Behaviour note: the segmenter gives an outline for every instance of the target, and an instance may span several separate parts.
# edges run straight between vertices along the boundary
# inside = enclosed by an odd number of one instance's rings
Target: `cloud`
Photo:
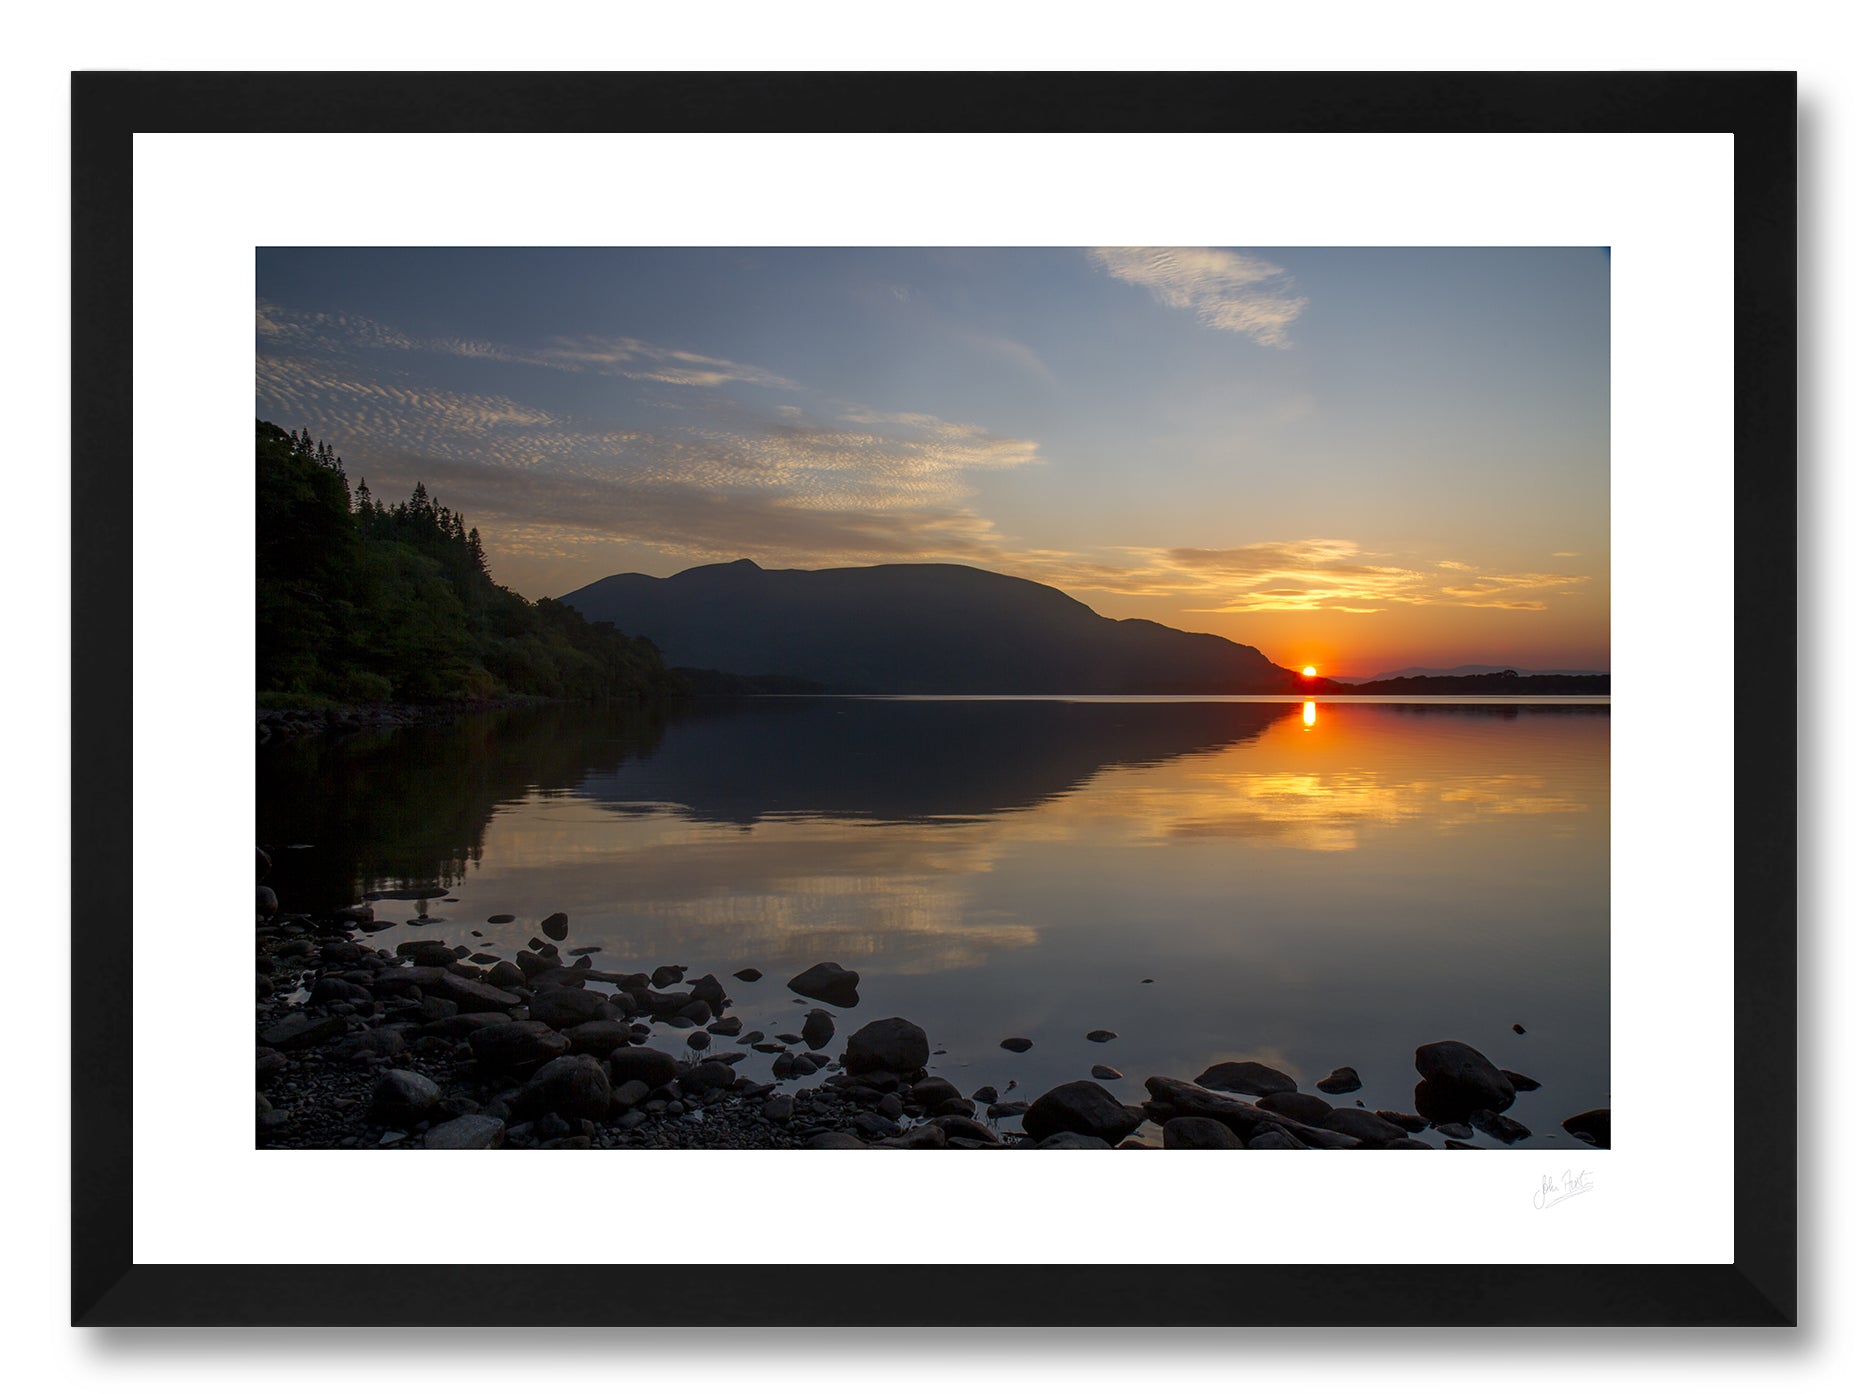
[[[1474,569],[1469,563],[1451,560],[1441,560],[1436,563],[1439,568],[1462,571],[1470,571]]]
[[[1379,613],[1395,606],[1447,606],[1531,611],[1548,608],[1541,592],[1573,596],[1588,577],[1553,574],[1465,576],[1465,563],[1401,564],[1394,558],[1367,552],[1353,540],[1317,538],[1247,544],[1229,548],[1115,548],[1126,560],[1119,564],[1049,552],[1020,552],[1014,557],[1023,574],[1066,589],[1205,602],[1185,606],[1186,613],[1314,612]]]
[[[1260,345],[1281,347],[1288,343],[1287,330],[1306,306],[1306,298],[1292,294],[1293,282],[1285,271],[1259,258],[1235,251],[1205,248],[1120,247],[1091,249],[1090,256],[1095,264],[1119,280],[1147,289],[1156,301],[1171,308],[1189,310],[1208,327],[1247,336]]]
[[[260,338],[287,349],[339,353],[393,350],[509,363],[573,373],[588,373],[681,386],[718,387],[733,383],[796,391],[799,385],[765,369],[699,353],[656,345],[632,337],[557,337],[539,345],[526,347],[448,336],[417,338],[360,316],[295,311],[261,299],[258,305],[257,328]]]
[[[687,351],[663,348],[630,338],[602,338],[556,339],[517,361],[573,372],[589,372],[682,386],[717,387],[733,382],[796,391],[799,385],[761,368]]]
[[[577,339],[526,350],[467,339],[420,340],[354,317],[294,314],[261,304],[257,391],[260,414],[330,439],[346,456],[351,477],[367,477],[377,496],[395,497],[422,480],[451,506],[494,528],[499,554],[557,557],[605,543],[632,541],[703,559],[751,555],[774,565],[825,565],[934,558],[1000,566],[1008,544],[968,503],[977,475],[1020,467],[1038,459],[1038,443],[925,413],[825,401],[771,374],[721,357],[660,348],[629,338]],[[422,377],[420,353],[518,362],[674,385],[778,387],[812,399],[808,405],[717,392],[697,415],[645,395],[616,403],[626,425],[588,421],[501,395],[434,387]]]

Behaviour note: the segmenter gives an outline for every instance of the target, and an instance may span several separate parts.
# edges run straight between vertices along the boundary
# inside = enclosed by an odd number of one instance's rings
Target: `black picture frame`
[[[1796,715],[1765,700],[1796,620],[1796,80],[1791,72],[1743,73],[374,73],[115,73],[73,74],[73,751],[74,939],[91,947],[73,994],[72,1322],[82,1326],[669,1325],[816,1324],[816,1309],[786,1268],[659,1267],[644,1284],[606,1265],[139,1265],[132,1262],[133,924],[118,880],[93,869],[131,864],[132,588],[132,133],[137,132],[781,130],[919,131],[926,113],[957,111],[974,130],[1365,132],[1733,132],[1736,551],[1762,563],[1737,569],[1736,789],[1734,1247],[1733,1264],[1048,1266],[968,1265],[912,1286],[909,1324],[970,1326],[1167,1325],[1795,1325],[1797,1308],[1796,1132],[1786,1093],[1763,1086],[1796,1076]],[[896,1325],[890,1284],[843,1265],[829,1273],[834,1325]]]

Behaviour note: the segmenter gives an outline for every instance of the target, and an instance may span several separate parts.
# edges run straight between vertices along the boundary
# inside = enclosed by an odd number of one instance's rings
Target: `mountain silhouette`
[[[750,560],[691,568],[665,579],[630,572],[607,577],[560,598],[586,617],[653,640],[673,667],[801,678],[840,693],[993,694],[1065,693],[1080,694],[1308,693],[1335,689],[1270,662],[1258,649],[1212,635],[1180,631],[1148,620],[1110,620],[1053,587],[976,568],[946,564],[898,564],[819,570],[764,570]]]

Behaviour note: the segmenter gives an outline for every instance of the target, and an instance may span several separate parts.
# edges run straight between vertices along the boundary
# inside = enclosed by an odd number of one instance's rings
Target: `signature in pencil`
[[[1569,1169],[1559,1176],[1543,1175],[1541,1187],[1533,1194],[1533,1205],[1536,1210],[1544,1210],[1571,1198],[1588,1192],[1594,1188],[1595,1180],[1589,1170],[1574,1171]]]

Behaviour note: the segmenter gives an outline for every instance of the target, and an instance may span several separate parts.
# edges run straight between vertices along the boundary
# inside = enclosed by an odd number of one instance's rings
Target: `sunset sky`
[[[1140,616],[1257,645],[1277,663],[1355,677],[1412,664],[1609,669],[1609,260],[1605,249],[958,249],[260,249],[257,261],[257,415],[326,439],[379,497],[401,498],[417,479],[483,531],[495,579],[530,597],[562,594],[618,570],[664,574],[746,556],[769,568],[908,561],[955,561],[1048,582],[1111,617]]]

